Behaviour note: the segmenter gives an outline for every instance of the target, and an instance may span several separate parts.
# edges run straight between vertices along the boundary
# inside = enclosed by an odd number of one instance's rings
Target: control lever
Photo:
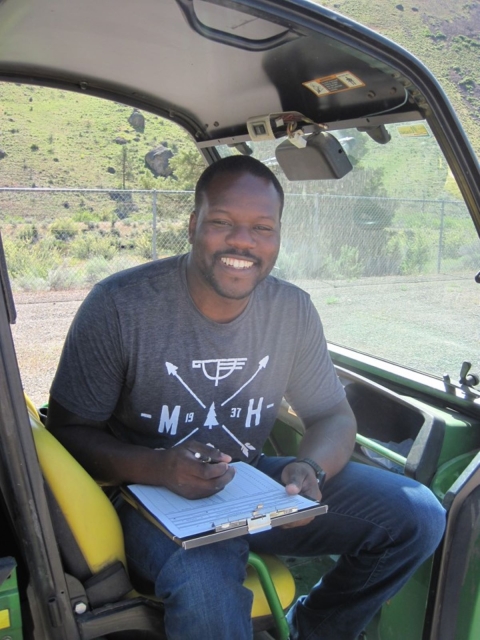
[[[459,381],[460,385],[470,387],[474,387],[480,383],[480,375],[473,373],[470,374],[469,372],[472,366],[470,362],[464,361],[461,367]]]

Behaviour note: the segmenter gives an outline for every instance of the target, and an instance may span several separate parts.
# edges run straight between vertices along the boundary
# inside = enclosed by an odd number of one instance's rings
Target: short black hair
[[[208,166],[203,172],[197,182],[195,190],[195,211],[198,212],[202,204],[202,199],[213,179],[219,175],[234,174],[242,174],[247,173],[270,182],[274,187],[278,194],[280,201],[280,218],[282,214],[284,203],[284,191],[279,181],[273,172],[264,164],[251,156],[239,155],[233,155],[221,159]]]

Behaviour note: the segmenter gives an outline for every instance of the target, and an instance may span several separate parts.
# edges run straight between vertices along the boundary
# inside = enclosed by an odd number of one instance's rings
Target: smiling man
[[[264,178],[250,173],[236,174],[218,172],[206,171],[197,185],[195,211],[190,218],[189,233],[192,246],[187,267],[187,279],[190,291],[197,307],[206,315],[220,322],[230,320],[239,315],[247,305],[249,297],[257,285],[269,275],[276,261],[280,246],[280,221],[283,204],[283,192],[280,185]],[[210,314],[223,314],[227,317],[214,317]]]
[[[250,614],[253,595],[243,585],[249,550],[287,555],[311,556],[325,553],[341,555],[336,567],[296,603],[289,615],[293,639],[354,640],[383,603],[393,595],[434,550],[443,534],[444,511],[427,488],[402,476],[349,462],[355,442],[355,420],[331,362],[320,320],[306,292],[269,275],[279,252],[283,191],[274,173],[252,157],[232,156],[207,167],[196,186],[195,205],[189,224],[190,254],[146,264],[115,275],[96,285],[82,305],[69,331],[51,393],[47,426],[96,479],[108,484],[137,483],[163,486],[191,500],[220,492],[233,478],[232,459],[252,464],[284,484],[287,492],[303,494],[329,504],[329,513],[321,518],[184,551],[126,503],[119,508],[130,569],[154,584],[156,595],[164,600],[167,637],[173,640],[248,640],[252,634]],[[261,453],[284,396],[304,421],[306,431],[295,458],[269,458]],[[201,462],[207,455],[212,464]]]

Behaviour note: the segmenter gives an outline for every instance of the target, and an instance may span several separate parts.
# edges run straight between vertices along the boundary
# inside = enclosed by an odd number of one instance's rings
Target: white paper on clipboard
[[[288,520],[301,518],[301,512],[307,509],[315,510],[316,514],[326,512],[327,506],[320,507],[317,503],[302,496],[287,494],[284,487],[254,467],[242,462],[232,463],[236,471],[234,478],[221,492],[210,497],[197,500],[190,500],[177,495],[165,488],[142,485],[128,485],[128,491],[145,508],[180,545],[181,540],[203,535],[227,533],[232,534],[235,529],[240,528],[242,533],[253,533],[271,528],[276,518],[280,520],[288,516]]]

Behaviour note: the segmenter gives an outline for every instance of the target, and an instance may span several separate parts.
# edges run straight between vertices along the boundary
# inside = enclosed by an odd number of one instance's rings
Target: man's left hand
[[[320,502],[322,495],[320,491],[315,473],[311,466],[305,463],[295,461],[285,466],[282,473],[281,480],[285,487],[288,494],[293,495],[300,494],[313,500]],[[287,524],[282,526],[282,528],[292,528],[306,525],[312,521],[315,517],[310,517]]]

